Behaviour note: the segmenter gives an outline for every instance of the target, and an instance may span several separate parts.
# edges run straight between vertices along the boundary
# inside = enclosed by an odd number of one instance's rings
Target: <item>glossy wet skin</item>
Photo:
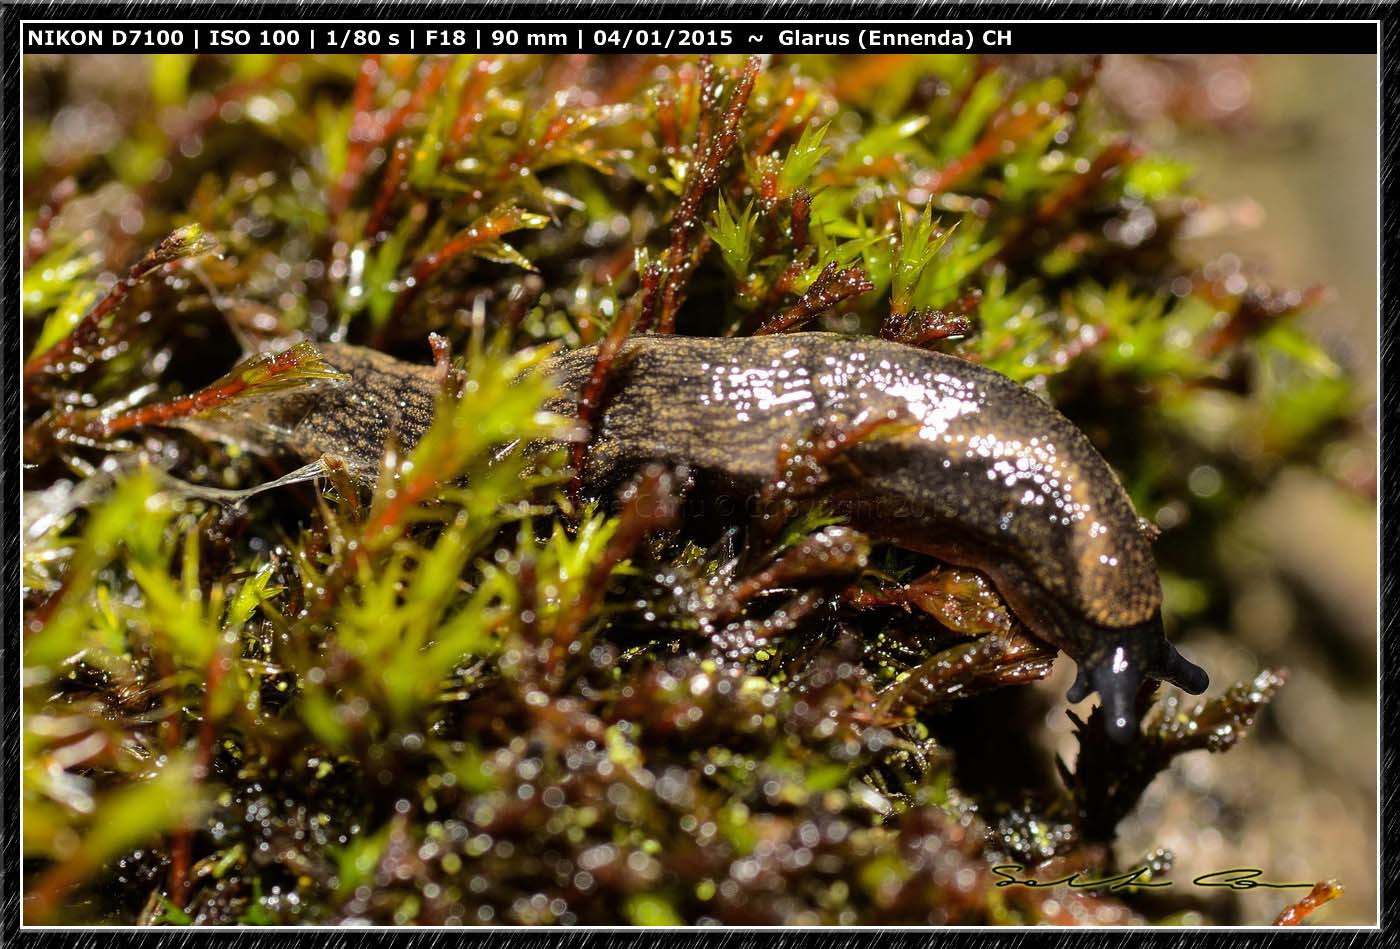
[[[662,461],[706,470],[742,493],[757,492],[775,473],[778,447],[812,434],[815,428],[889,415],[909,423],[856,445],[849,455],[858,474],[835,480],[829,502],[870,535],[986,572],[1013,609],[1039,636],[1065,650],[1080,666],[1071,701],[1100,692],[1111,736],[1125,741],[1137,731],[1133,703],[1143,678],[1165,679],[1194,694],[1205,690],[1208,677],[1163,639],[1160,617],[1161,590],[1149,544],[1120,481],[1082,432],[1047,404],[1007,377],[965,361],[869,337],[804,333],[739,339],[645,336],[630,339],[615,363],[585,468],[585,483],[600,492],[648,461]],[[353,347],[319,346],[327,362],[351,378],[347,385],[264,404],[243,421],[239,438],[251,447],[271,441],[309,460],[329,454],[371,477],[391,429],[406,446],[415,442],[430,423],[436,383],[431,369]],[[594,366],[595,350],[561,353],[545,365],[560,381],[560,396],[549,408],[572,415],[578,392]]]

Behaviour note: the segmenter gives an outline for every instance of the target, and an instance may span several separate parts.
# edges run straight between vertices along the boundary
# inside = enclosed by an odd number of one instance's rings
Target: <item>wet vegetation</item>
[[[1261,285],[1235,260],[1190,260],[1178,238],[1212,204],[1189,190],[1190,169],[1143,147],[1097,86],[1097,60],[1044,64],[963,56],[759,59],[642,57],[167,57],[146,59],[27,58],[25,148],[24,878],[27,922],[524,924],[1121,923],[1183,919],[1127,890],[999,888],[992,867],[1017,862],[1042,879],[1170,860],[1112,851],[1115,826],[1176,755],[1227,752],[1285,682],[1274,669],[1197,702],[1145,690],[1143,742],[1127,750],[1107,744],[1091,715],[1074,759],[1051,765],[1034,688],[1053,661],[980,575],[872,542],[825,512],[820,498],[851,440],[880,434],[830,427],[773,450],[774,482],[752,504],[717,513],[694,474],[654,467],[599,499],[572,477],[588,442],[534,465],[518,447],[573,426],[540,410],[554,388],[538,368],[551,347],[603,346],[578,416],[586,425],[606,398],[607,357],[632,333],[743,335],[814,329],[881,336],[986,364],[1033,388],[1081,425],[1121,474],[1139,512],[1158,523],[1168,632],[1226,602],[1213,531],[1287,463],[1314,464],[1356,407],[1347,377],[1290,319],[1318,294]],[[329,461],[316,478],[248,494],[293,466],[202,435],[197,421],[327,377],[316,343],[343,339],[440,368],[443,387],[432,429],[411,451],[391,448],[369,485]],[[1282,918],[1295,923],[1336,892],[1322,886]]]

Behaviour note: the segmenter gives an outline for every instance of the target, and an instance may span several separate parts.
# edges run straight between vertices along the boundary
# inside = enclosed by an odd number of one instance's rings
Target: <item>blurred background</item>
[[[1108,58],[1104,84],[1149,141],[1194,164],[1199,192],[1220,201],[1185,248],[1205,260],[1219,259],[1282,289],[1326,285],[1329,296],[1301,319],[1352,374],[1363,398],[1356,433],[1329,449],[1322,471],[1289,470],[1218,539],[1234,572],[1230,629],[1186,628],[1177,635],[1188,655],[1212,670],[1212,694],[1266,666],[1284,667],[1291,677],[1255,733],[1224,756],[1188,754],[1150,788],[1138,809],[1120,829],[1119,857],[1129,864],[1155,845],[1172,849],[1183,881],[1194,868],[1262,867],[1270,880],[1339,879],[1346,894],[1311,917],[1319,925],[1367,925],[1377,923],[1377,522],[1375,502],[1378,311],[1378,77],[1376,56],[1314,56]],[[1258,891],[1219,895],[1221,919],[1256,924],[1305,891]],[[1057,751],[1068,758],[1075,750],[1068,723],[1053,706],[1048,721],[1060,734]],[[1061,668],[1046,688],[1056,695],[1069,684],[1070,670]],[[1159,828],[1210,828],[1165,840]]]

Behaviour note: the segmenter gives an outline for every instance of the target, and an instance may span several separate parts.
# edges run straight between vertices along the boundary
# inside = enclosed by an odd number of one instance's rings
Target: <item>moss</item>
[[[868,542],[778,484],[818,485],[857,432],[815,432],[809,445],[775,446],[775,482],[758,526],[695,524],[671,471],[648,469],[618,497],[585,505],[562,457],[540,467],[500,447],[558,434],[539,346],[621,342],[630,332],[763,333],[806,327],[886,336],[984,363],[1038,389],[1079,422],[1116,465],[1141,512],[1177,511],[1159,552],[1168,589],[1190,589],[1199,610],[1227,595],[1203,542],[1286,461],[1312,463],[1352,408],[1348,379],[1289,319],[1312,298],[1253,285],[1182,255],[1175,234],[1199,205],[1184,167],[1139,145],[1099,98],[1093,59],[1036,75],[1009,61],[960,56],[744,59],[524,57],[152,57],[123,95],[75,87],[82,59],[29,63],[26,153],[26,409],[25,870],[28,920],[187,923],[1031,923],[1144,921],[1133,894],[999,889],[990,868],[1004,860],[1106,868],[1113,827],[1176,752],[1229,746],[1278,684],[1264,677],[1190,713],[1163,704],[1141,749],[1112,755],[1084,728],[1076,767],[1040,779],[1028,768],[1024,801],[960,787],[960,760],[1008,728],[1028,684],[1048,674],[1051,653],[1021,629],[980,576]],[[429,334],[446,371],[434,427],[412,452],[390,451],[372,492],[330,466],[320,480],[227,501],[206,498],[286,473],[268,461],[162,423],[316,378],[315,341],[337,336],[426,362]],[[60,109],[109,108],[119,128],[105,150],[57,134]],[[258,351],[309,342],[286,368]],[[1218,474],[1213,492],[1189,483],[1205,468]]]

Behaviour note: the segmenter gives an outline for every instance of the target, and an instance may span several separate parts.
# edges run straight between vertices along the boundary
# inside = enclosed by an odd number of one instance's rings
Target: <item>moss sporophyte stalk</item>
[[[1227,597],[1209,538],[1231,511],[1263,490],[1283,464],[1314,465],[1354,409],[1349,379],[1290,318],[1317,296],[1271,288],[1187,256],[1177,236],[1208,203],[1189,190],[1189,170],[1141,142],[1102,86],[1097,57],[1042,61],[966,56],[168,56],[127,59],[113,83],[83,83],[84,58],[28,58],[25,169],[24,908],[26,922],[529,924],[1160,923],[1147,888],[1000,887],[996,867],[1015,863],[1040,879],[1109,878],[1142,862],[1108,846],[1150,782],[1182,752],[1229,750],[1285,681],[1274,669],[1189,704],[1157,678],[1200,692],[1204,677],[1164,639]],[[1074,767],[1024,768],[1017,786],[967,780],[978,757],[1046,762],[1042,691],[1061,647],[1112,707],[1078,722]],[[101,148],[59,119],[87,108],[109,118]],[[1209,498],[1187,487],[1202,464],[1222,474]],[[1293,922],[1336,893],[1330,889],[1289,909]],[[1194,607],[1162,595],[1182,584],[1198,592]],[[1160,537],[1148,522],[1167,507],[1178,513]]]

